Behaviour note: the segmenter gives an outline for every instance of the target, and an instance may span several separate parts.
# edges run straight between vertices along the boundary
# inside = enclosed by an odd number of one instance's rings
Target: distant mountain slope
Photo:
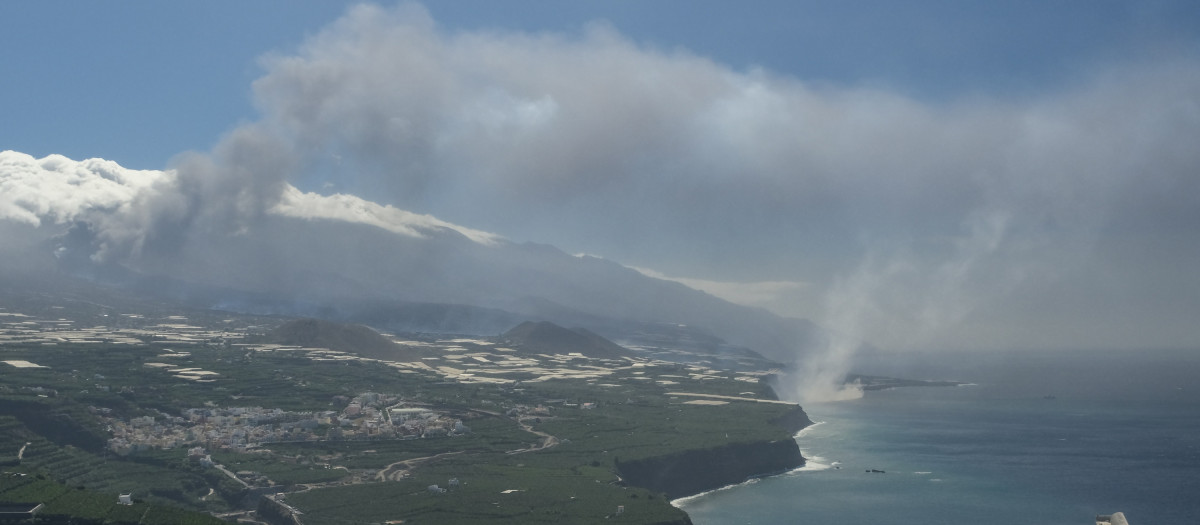
[[[634,355],[630,351],[594,333],[582,328],[568,329],[546,321],[525,322],[504,333],[500,338],[520,351],[526,353],[557,354],[579,353],[591,358],[616,359]]]
[[[415,239],[369,225],[332,220],[265,217],[240,235],[196,237],[170,251],[145,251],[117,283],[201,306],[244,312],[269,313],[244,300],[272,305],[269,314],[303,316],[360,322],[396,331],[476,332],[479,336],[493,334],[521,318],[556,321],[607,333],[604,327],[561,317],[587,317],[621,322],[681,324],[701,329],[734,345],[748,347],[775,361],[790,362],[807,349],[814,333],[811,322],[783,318],[762,309],[740,306],[675,282],[652,278],[612,261],[593,257],[576,257],[551,246],[503,241],[483,245],[447,229]],[[99,241],[83,226],[57,239],[60,267],[66,260],[79,263],[66,270],[78,275],[98,272],[90,255]],[[366,305],[419,305],[387,311],[371,311]],[[521,303],[522,317],[513,319],[503,313],[516,303]],[[313,238],[322,239],[320,249],[313,249]],[[433,309],[436,304],[468,307]]]
[[[350,196],[306,194],[290,187],[235,217],[227,217],[224,198],[201,192],[196,202],[187,199],[197,188],[181,186],[173,173],[126,170],[114,163],[96,160],[77,162],[58,156],[42,159],[0,151],[0,179],[19,191],[0,215],[0,283],[56,282],[68,275],[163,301],[181,302],[195,307],[362,322],[389,330],[459,332],[492,335],[520,320],[546,320],[627,339],[630,326],[681,325],[781,362],[791,362],[811,347],[817,333],[809,321],[783,318],[765,310],[734,304],[679,283],[653,278],[613,261],[591,256],[576,257],[550,245],[513,242],[491,234]],[[96,199],[58,197],[77,194],[83,185],[97,190]],[[206,210],[173,209],[179,202],[210,206]],[[163,206],[140,209],[150,199],[166,199]],[[159,194],[169,188],[179,191],[174,201]]]
[[[263,341],[276,344],[323,348],[353,353],[365,357],[395,361],[410,361],[419,359],[419,355],[414,351],[395,343],[366,326],[337,323],[315,319],[300,319],[285,323],[266,335]]]

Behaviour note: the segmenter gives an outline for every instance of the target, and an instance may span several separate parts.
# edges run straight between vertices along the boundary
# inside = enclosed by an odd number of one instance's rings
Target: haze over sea
[[[735,486],[677,502],[698,525],[742,523],[901,524],[1089,524],[1095,515],[1122,511],[1133,525],[1195,523],[1200,510],[1200,422],[1200,357],[1193,351],[1035,352],[939,357],[917,365],[900,365],[900,359],[880,359],[863,367],[866,372],[908,373],[975,383],[959,387],[906,388],[868,393],[861,400],[805,406],[816,425],[799,433],[796,439],[810,462],[806,469]]]

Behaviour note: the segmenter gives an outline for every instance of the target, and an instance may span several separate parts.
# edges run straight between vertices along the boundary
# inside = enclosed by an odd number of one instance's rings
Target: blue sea
[[[1095,515],[1122,511],[1132,525],[1200,524],[1200,351],[1131,351],[986,354],[876,357],[858,365],[863,373],[913,378],[950,379],[972,383],[966,386],[901,388],[867,393],[859,400],[804,406],[816,424],[795,436],[809,463],[805,468],[677,501],[697,525],[793,523],[836,524],[1093,524]]]

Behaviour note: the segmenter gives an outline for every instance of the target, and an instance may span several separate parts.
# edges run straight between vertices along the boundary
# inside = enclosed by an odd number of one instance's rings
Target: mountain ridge
[[[687,325],[780,362],[795,361],[817,337],[817,327],[805,320],[785,318],[762,309],[738,305],[680,283],[650,277],[609,259],[570,255],[551,245],[507,240],[503,237],[347,195],[304,193],[286,184],[251,201],[251,209],[226,209],[230,196],[218,192],[176,202],[182,209],[150,204],[194,189],[175,172],[127,170],[111,162],[75,161],[61,157],[38,159],[14,152],[1,152],[0,181],[17,188],[36,187],[33,200],[0,199],[0,232],[9,243],[0,247],[0,277],[6,264],[21,265],[24,274],[39,273],[54,279],[69,275],[198,306],[244,311],[239,298],[256,297],[277,315],[312,316],[308,311],[332,310],[331,320],[371,319],[372,326],[402,326],[404,315],[429,315],[408,327],[453,330],[463,327],[495,334],[524,318],[563,322],[601,333],[603,326],[638,323]],[[460,305],[451,307],[410,309],[392,308],[391,320],[370,313],[368,304]],[[84,190],[97,192],[96,199],[77,198]],[[514,312],[507,310],[527,297],[532,298]],[[338,310],[354,313],[343,319],[335,318]]]
[[[392,341],[365,325],[338,323],[310,318],[287,321],[262,337],[262,342],[292,346],[326,348],[331,350],[354,353],[360,356],[393,361],[412,361],[420,359],[420,355],[416,352]]]
[[[526,321],[505,332],[498,338],[515,347],[519,352],[549,354],[563,354],[578,353],[590,358],[609,359],[617,359],[634,356],[632,352],[584,328],[565,328],[547,321]]]

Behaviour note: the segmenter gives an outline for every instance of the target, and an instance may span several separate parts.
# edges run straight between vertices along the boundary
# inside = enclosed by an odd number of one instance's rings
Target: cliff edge
[[[627,461],[616,461],[615,466],[620,476],[628,484],[663,493],[671,500],[743,482],[748,479],[787,471],[804,465],[805,461],[794,439],[780,439],[771,441],[732,443],[712,448],[687,450],[665,455]],[[798,406],[793,412],[771,422],[793,434],[813,422]]]
[[[665,494],[671,500],[742,482],[750,478],[782,472],[805,465],[804,460],[795,441],[789,439],[766,442],[736,443],[709,449],[690,450],[668,455],[616,463],[616,468],[626,483]]]

